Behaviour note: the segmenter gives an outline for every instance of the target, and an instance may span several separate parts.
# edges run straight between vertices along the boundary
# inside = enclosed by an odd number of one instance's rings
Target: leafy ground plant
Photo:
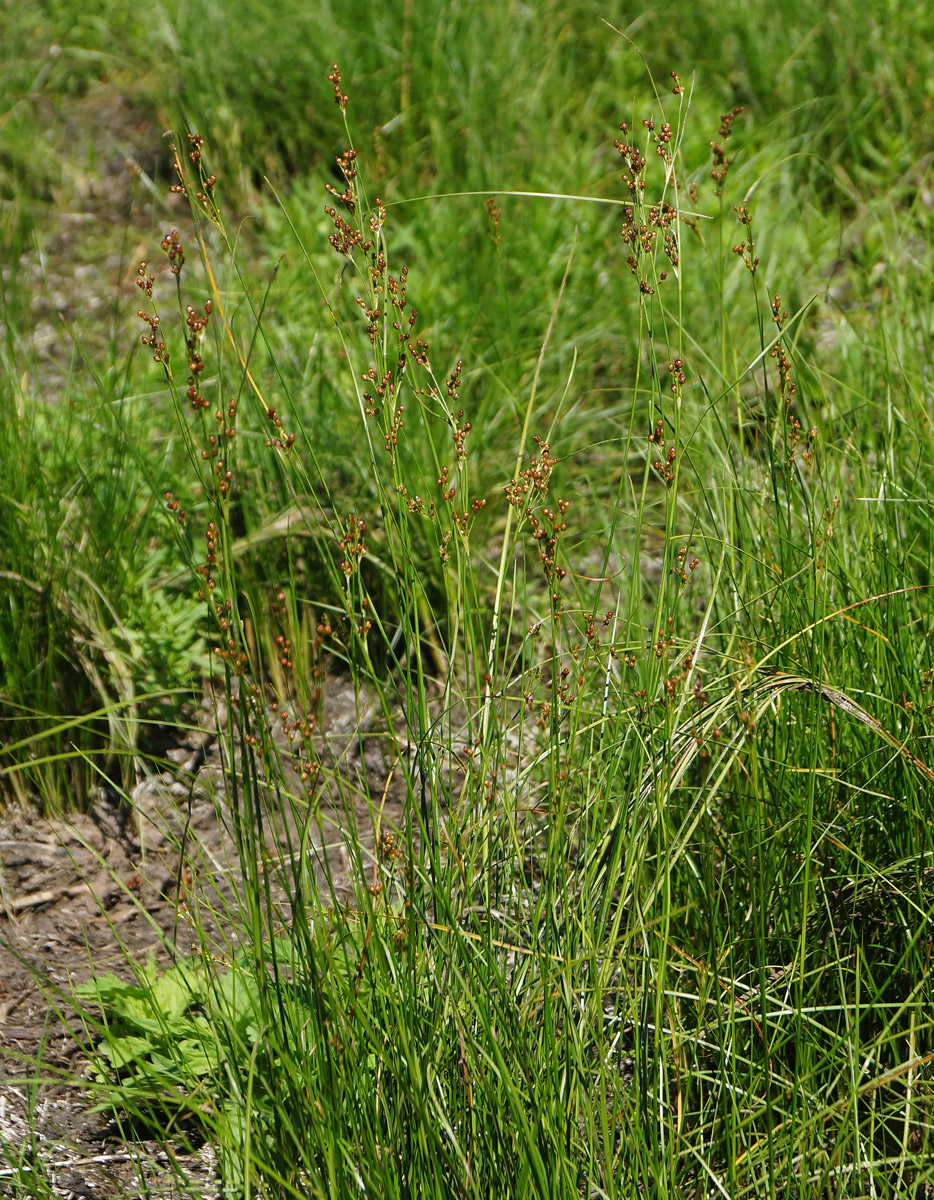
[[[217,1144],[222,1147],[221,1165],[230,1193],[242,1188],[251,1134],[263,1146],[271,1134],[268,1097],[258,1090],[252,1098],[239,1095],[226,1063],[244,1056],[254,1059],[262,1053],[262,995],[255,975],[237,960],[220,973],[197,959],[184,959],[160,973],[151,957],[134,984],[110,974],[98,976],[77,990],[75,998],[100,1010],[105,1020],[97,1029],[98,1081],[104,1088],[99,1110],[131,1115],[139,1131],[147,1130],[182,1141],[215,1129]],[[280,998],[289,1005],[298,1029],[309,1019],[283,984]],[[259,1079],[268,1083],[277,1068],[273,1061]]]

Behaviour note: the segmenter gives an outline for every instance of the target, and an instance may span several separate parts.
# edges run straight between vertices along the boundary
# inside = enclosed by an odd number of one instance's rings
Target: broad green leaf
[[[154,1050],[154,1043],[150,1039],[131,1035],[115,1036],[108,1035],[101,1044],[101,1052],[106,1055],[116,1070],[124,1068],[130,1063],[137,1059],[141,1059]]]

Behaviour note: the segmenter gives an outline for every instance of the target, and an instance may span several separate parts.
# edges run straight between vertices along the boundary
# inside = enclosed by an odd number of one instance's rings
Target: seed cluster
[[[342,76],[338,64],[334,63],[330,72],[327,76],[329,82],[333,85],[333,89],[335,102],[342,111],[345,111],[348,103],[348,96],[342,92]]]
[[[386,298],[393,313],[389,326],[395,333],[395,362],[379,370],[372,366],[362,375],[363,382],[374,387],[363,391],[364,413],[381,421],[385,447],[394,465],[400,432],[404,426],[404,405],[397,400],[397,389],[410,360],[426,368],[429,363],[427,342],[413,337],[418,315],[417,309],[409,307],[407,292],[408,270],[403,266],[398,277],[387,272],[387,262],[381,234],[386,217],[385,208],[378,198],[364,228],[355,220],[349,220],[332,205],[324,206],[334,228],[328,240],[337,253],[353,262],[359,253],[365,257],[365,277],[371,290],[369,297],[356,297],[355,304],[363,311],[369,343],[381,352]],[[358,205],[356,194],[356,151],[349,149],[335,159],[345,187],[341,190],[329,184],[324,185],[352,219],[356,217]],[[335,65],[331,78],[338,91],[340,86],[339,71]]]
[[[670,486],[674,480],[674,470],[677,453],[676,447],[673,445],[668,447],[664,459],[658,459],[653,464],[656,471],[665,483]],[[654,429],[648,436],[648,442],[655,445],[660,451],[664,451],[666,444],[663,419],[659,418],[656,422]]]
[[[204,139],[200,134],[190,133],[187,138],[191,147],[188,157],[198,176],[198,182],[195,188],[195,196],[204,214],[215,224],[219,221],[220,211],[215,202],[213,193],[217,180],[216,174],[207,174],[203,161],[202,154]],[[173,162],[173,169],[179,182],[170,187],[170,192],[188,197],[189,193],[189,186],[185,169],[176,147]]]
[[[417,336],[418,310],[410,304],[408,268],[403,265],[397,274],[389,272],[383,234],[387,209],[378,198],[369,210],[358,191],[356,151],[350,149],[337,156],[336,163],[343,185],[325,185],[334,202],[324,207],[333,227],[328,241],[336,252],[356,265],[356,276],[366,282],[366,291],[353,299],[365,322],[364,329],[375,359],[361,375],[363,414],[377,423],[394,477],[393,486],[405,513],[427,517],[436,524],[438,551],[442,565],[450,563],[455,534],[466,541],[473,518],[486,506],[486,499],[469,499],[467,484],[469,420],[458,403],[463,366],[459,359],[442,388],[433,376],[428,341]],[[403,384],[408,382],[423,412],[444,413],[453,439],[454,465],[439,464],[437,480],[438,499],[410,493],[403,480],[399,453],[406,425],[406,404],[403,398]],[[353,573],[356,560],[352,552],[357,542],[345,532],[339,544],[343,573]],[[347,102],[337,64],[328,77],[334,88],[335,100],[343,109]],[[498,211],[492,203],[487,207],[492,221],[498,221]],[[420,383],[418,371],[427,379]],[[366,618],[361,628],[369,628]]]
[[[737,220],[744,230],[744,237],[737,245],[732,246],[732,252],[740,257],[752,275],[755,275],[759,264],[759,258],[755,253],[755,244],[752,227],[752,219],[748,207],[744,205],[734,206],[734,210],[737,214]]]
[[[531,458],[528,466],[517,478],[513,477],[504,490],[507,502],[515,508],[520,508],[531,529],[532,536],[539,544],[539,555],[546,581],[551,589],[552,612],[557,616],[564,611],[564,604],[555,587],[567,576],[567,570],[557,563],[560,535],[568,529],[564,518],[570,507],[570,500],[558,499],[554,511],[543,504],[549,492],[551,476],[558,460],[550,454],[551,445],[536,435],[533,439],[538,446],[538,453]],[[537,510],[541,503],[541,517]]]
[[[351,515],[345,523],[345,530],[338,544],[344,556],[340,563],[340,570],[349,579],[357,569],[366,552],[365,540],[367,532],[367,525],[363,520]]]
[[[296,628],[284,589],[276,589],[269,607],[272,682],[257,682],[248,631],[238,614],[235,586],[224,562],[225,535],[230,535],[230,492],[234,476],[232,457],[239,390],[233,389],[215,412],[216,427],[202,424],[203,438],[196,447],[207,469],[199,481],[214,519],[208,520],[204,535],[204,557],[196,568],[200,583],[198,596],[207,606],[213,622],[212,655],[235,682],[230,697],[244,746],[262,756],[263,770],[269,769],[276,750],[267,705],[267,691],[272,685],[293,697],[297,690],[292,678],[298,646],[311,651],[313,680],[321,678],[317,657],[324,637],[332,632],[329,623],[319,624],[316,638],[306,640]],[[212,301],[208,298],[200,310],[190,303],[181,310],[187,378],[186,398],[199,415],[211,407],[201,385],[206,366],[203,347],[212,316]],[[274,699],[270,710],[278,716],[291,750],[293,764],[309,799],[314,798],[318,767],[313,739],[315,719],[311,712],[294,715]],[[217,177],[206,173],[202,156],[203,138],[192,133],[188,158],[198,180],[197,191],[189,186],[178,147],[173,157],[177,180],[170,191],[189,197],[212,222],[220,219],[212,194]],[[141,340],[151,350],[175,392],[170,353],[162,337],[160,313],[138,311],[147,329]],[[175,278],[180,306],[186,255],[181,233],[174,227],[162,238],[161,247],[166,256],[168,272]],[[296,437],[285,432],[278,412],[270,405],[264,413],[273,430],[265,445],[288,451]],[[143,261],[137,269],[136,283],[147,300],[153,303],[155,276]],[[174,492],[164,492],[165,508],[183,528],[189,515]],[[362,556],[364,526],[360,525],[347,549],[347,557],[356,564]],[[319,688],[311,689],[308,699],[313,704],[319,699]]]
[[[162,250],[166,253],[169,260],[171,272],[179,277],[185,261],[185,257],[177,228],[172,230],[165,237],[161,244]]]
[[[646,187],[645,172],[649,161],[631,137],[628,124],[624,122],[618,127],[624,136],[613,143],[626,168],[621,177],[630,194],[632,203],[623,207],[624,222],[620,234],[629,251],[626,261],[632,275],[637,279],[641,296],[655,295],[650,276],[654,273],[653,251],[658,238],[673,269],[679,266],[680,251],[677,233],[679,214],[675,206],[664,200],[646,208],[643,195]],[[665,164],[666,178],[675,176],[673,164],[673,129],[668,121],[657,125],[653,117],[642,121],[657,155]],[[663,282],[668,278],[667,271],[659,271],[656,281]]]
[[[199,390],[197,378],[204,370],[204,363],[198,347],[211,315],[212,307],[211,300],[207,298],[201,315],[190,305],[186,306],[186,348],[190,373],[187,383],[186,397],[195,410],[209,408],[209,403]],[[235,414],[235,408],[230,414],[231,421]],[[229,430],[229,436],[233,436],[233,432]]]
[[[141,336],[141,343],[153,350],[153,360],[158,363],[168,364],[170,357],[164,341],[160,336],[159,326],[161,319],[158,314],[149,314],[140,308],[137,314],[140,319],[149,326],[150,332]],[[140,276],[144,273],[147,263],[141,262],[139,270]]]
[[[677,550],[674,573],[682,587],[688,582],[688,572],[693,572],[700,564],[700,559],[693,555],[688,563],[687,559],[689,551],[688,546],[682,546]]]
[[[721,143],[711,140],[709,144],[713,155],[713,167],[710,174],[715,183],[714,194],[718,196],[722,194],[726,178],[733,160],[728,157]],[[743,111],[743,107],[739,106],[728,112],[721,115],[721,122],[719,130],[719,137],[725,142],[732,134],[732,124]]]
[[[785,348],[784,337],[780,336],[769,352],[771,358],[776,362],[778,377],[777,396],[782,405],[784,424],[786,465],[791,467],[800,448],[803,462],[809,466],[813,460],[815,442],[819,431],[815,425],[805,431],[795,409],[796,385],[792,377],[792,365]],[[776,295],[771,304],[772,320],[781,336],[788,318],[788,312],[782,309],[780,296]]]
[[[275,428],[276,434],[265,440],[265,445],[286,451],[291,450],[296,440],[296,435],[292,433],[286,433],[283,427],[283,423],[275,407],[268,407],[265,414],[266,418]]]
[[[187,514],[185,509],[181,507],[180,503],[175,497],[171,491],[166,491],[164,496],[167,510],[174,514],[180,526],[184,526],[186,521]]]

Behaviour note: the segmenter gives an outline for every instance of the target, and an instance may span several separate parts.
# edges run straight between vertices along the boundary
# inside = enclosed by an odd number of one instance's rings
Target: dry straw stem
[[[787,692],[806,691],[822,697],[833,706],[847,713],[870,729],[910,762],[928,782],[934,782],[934,771],[909,750],[906,745],[888,730],[859,704],[840,690],[812,679],[784,672],[777,672],[741,690],[739,695],[753,721],[757,720]],[[733,715],[728,711],[735,706],[735,697],[728,696],[702,710],[700,719],[681,726],[675,732],[673,740],[675,763],[668,786],[677,786],[699,751],[698,732],[707,733]],[[737,730],[728,746],[733,747],[742,736],[743,730]],[[648,790],[654,788],[654,780]]]

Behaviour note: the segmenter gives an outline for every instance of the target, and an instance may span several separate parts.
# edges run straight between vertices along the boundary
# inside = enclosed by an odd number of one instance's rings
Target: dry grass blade
[[[671,738],[675,763],[671,776],[671,786],[677,786],[699,753],[705,740],[714,729],[736,715],[737,700],[756,722],[785,694],[791,692],[808,692],[820,696],[834,707],[856,719],[908,760],[927,781],[934,782],[934,772],[902,742],[857,702],[840,690],[816,680],[780,671],[737,691],[736,696],[727,696],[707,706],[696,719],[680,725]],[[737,730],[727,744],[727,749],[732,749],[741,731]],[[647,784],[650,792],[654,785],[654,780]]]
[[[906,745],[888,730],[859,704],[840,690],[814,680],[799,676],[783,673],[777,673],[757,683],[748,692],[766,700],[789,691],[807,691],[820,696],[833,706],[851,716],[868,728],[909,761],[916,770],[929,782],[934,782],[934,771],[909,750]]]
[[[749,728],[753,728],[785,693],[810,691],[867,727],[901,755],[929,782],[934,782],[934,772],[857,702],[838,689],[808,678],[788,673],[775,673],[723,697],[705,707],[694,720],[680,724],[673,732],[670,743],[670,767],[662,772],[650,766],[638,797],[638,810],[642,815],[633,841],[640,845],[659,819],[660,807],[652,801],[660,792],[669,798],[681,784],[691,767],[715,737],[721,751],[711,765],[707,784],[690,805],[673,840],[668,857],[668,869],[672,869],[686,848],[706,812],[710,808],[734,765]],[[611,847],[620,831],[620,823],[631,810],[627,807],[605,832],[599,846],[591,857],[591,862],[603,862],[600,872],[605,871]],[[656,898],[662,889],[663,880],[660,876],[649,886],[647,903]],[[632,882],[632,863],[619,887],[621,894],[628,897]],[[735,718],[735,726],[728,735],[720,729]]]

